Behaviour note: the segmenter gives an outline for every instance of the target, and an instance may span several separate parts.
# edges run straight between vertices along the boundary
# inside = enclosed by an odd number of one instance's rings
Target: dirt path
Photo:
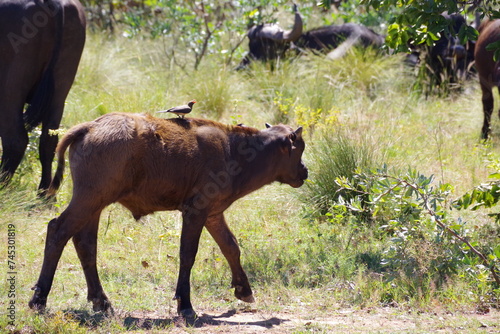
[[[216,313],[199,311],[200,317],[190,325],[185,325],[180,318],[166,319],[156,318],[154,314],[130,314],[123,320],[127,327],[144,330],[156,326],[167,326],[165,332],[174,333],[312,333],[500,333],[500,312],[493,310],[487,314],[463,313],[458,314],[442,313],[427,313],[415,314],[392,308],[381,308],[365,310],[339,310],[330,314],[314,315],[303,312],[276,312],[272,313],[249,309],[231,310],[224,313]]]

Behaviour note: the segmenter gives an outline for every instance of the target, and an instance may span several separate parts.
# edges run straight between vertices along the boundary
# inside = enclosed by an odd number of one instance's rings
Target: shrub
[[[360,173],[353,176],[354,183],[346,181],[341,188],[357,194],[350,202],[341,203],[333,209],[356,213],[361,206],[372,214],[372,218],[386,235],[379,235],[386,240],[381,261],[384,268],[386,280],[393,281],[402,286],[405,293],[412,297],[422,294],[428,294],[427,288],[429,283],[438,288],[447,283],[450,278],[459,272],[464,278],[464,272],[474,281],[477,289],[484,291],[488,285],[494,288],[490,292],[497,293],[500,282],[497,266],[500,247],[481,249],[477,240],[483,227],[470,228],[470,223],[461,218],[452,218],[450,212],[452,208],[449,198],[452,188],[449,184],[435,184],[433,176],[427,177],[411,169],[404,173],[392,172],[392,176],[385,167],[379,170]],[[488,206],[495,202],[489,192],[490,188],[483,190],[476,188],[472,195],[466,194],[452,204],[457,208],[465,208],[476,201]]]
[[[340,199],[348,201],[356,197],[358,193],[342,188],[338,180],[343,179],[354,183],[354,188],[357,181],[353,178],[356,173],[367,170],[375,166],[377,160],[376,151],[366,139],[360,138],[356,138],[355,134],[350,134],[340,127],[336,127],[333,134],[323,133],[315,143],[310,151],[309,164],[311,168],[311,176],[302,189],[301,196],[302,201],[307,205],[312,207],[312,210],[322,215],[326,214],[336,202]]]

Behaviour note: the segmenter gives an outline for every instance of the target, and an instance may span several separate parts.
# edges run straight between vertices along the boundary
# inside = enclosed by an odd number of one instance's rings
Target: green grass
[[[476,82],[470,82],[463,93],[444,98],[431,96],[426,99],[410,91],[413,78],[404,71],[399,57],[379,58],[356,53],[334,62],[317,57],[304,58],[284,64],[273,72],[264,64],[255,64],[250,72],[234,72],[215,56],[205,59],[198,72],[180,69],[166,59],[161,42],[117,37],[112,39],[90,34],[77,78],[68,99],[61,127],[66,128],[114,111],[151,113],[196,99],[192,115],[263,128],[265,122],[285,121],[293,126],[304,126],[306,143],[304,159],[310,168],[311,181],[319,181],[324,169],[317,161],[317,152],[329,154],[332,161],[339,161],[338,150],[325,151],[325,133],[342,138],[347,152],[361,155],[360,159],[375,155],[376,161],[398,169],[410,167],[454,186],[455,198],[487,178],[489,171],[484,160],[487,152],[497,156],[500,134],[500,122],[494,118],[492,139],[487,146],[479,142],[482,116],[479,88]],[[419,281],[403,275],[400,281],[387,283],[378,264],[386,242],[374,228],[335,223],[324,218],[308,215],[314,208],[298,200],[303,191],[276,184],[264,188],[240,200],[227,210],[226,217],[241,246],[243,264],[259,301],[256,307],[267,312],[280,312],[288,308],[306,308],[309,315],[327,313],[343,308],[368,309],[392,303],[404,310],[474,310],[488,292],[466,274],[447,277],[447,283],[437,288],[423,276]],[[41,267],[47,222],[64,210],[71,197],[71,181],[67,175],[54,208],[46,207],[35,197],[40,168],[33,148],[24,160],[10,187],[0,191],[1,245],[7,245],[6,225],[10,223],[16,225],[17,307],[16,326],[42,333],[107,332],[146,332],[127,313],[153,312],[166,322],[155,322],[154,332],[167,331],[175,325],[176,306],[173,298],[178,268],[178,249],[181,221],[179,212],[157,213],[136,221],[119,204],[108,207],[101,216],[98,267],[104,288],[118,314],[116,318],[105,319],[91,312],[91,305],[86,302],[86,288],[82,270],[71,242],[67,245],[57,271],[46,314],[37,315],[26,308]],[[240,307],[230,288],[230,271],[216,244],[204,232],[192,277],[194,309],[221,313]],[[460,213],[478,228],[492,223],[485,210]],[[297,332],[327,332],[330,327],[315,324],[298,328]],[[499,242],[498,226],[491,225],[491,245]],[[418,255],[423,246],[416,242],[410,250]],[[5,310],[7,299],[2,297],[0,307]],[[6,292],[7,282],[2,279],[1,290]],[[2,316],[0,328],[7,324]]]
[[[311,205],[311,210],[323,214],[327,213],[333,204],[338,201],[339,196],[348,201],[358,194],[348,191],[342,191],[335,179],[343,177],[351,180],[356,172],[366,171],[380,166],[381,159],[375,155],[382,155],[382,152],[377,152],[377,148],[365,138],[351,133],[349,136],[344,133],[345,129],[339,128],[334,135],[328,134],[321,134],[316,136],[318,142],[311,149],[311,153],[314,158],[310,161],[309,165],[314,173],[306,183],[302,190],[303,201]]]

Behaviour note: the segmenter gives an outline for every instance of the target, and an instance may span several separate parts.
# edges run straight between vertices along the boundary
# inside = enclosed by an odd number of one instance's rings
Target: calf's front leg
[[[205,225],[207,229],[219,246],[229,265],[232,273],[232,285],[235,289],[235,297],[243,301],[250,303],[255,302],[253,295],[248,279],[240,263],[240,250],[237,241],[235,237],[228,227],[223,214],[209,217]]]

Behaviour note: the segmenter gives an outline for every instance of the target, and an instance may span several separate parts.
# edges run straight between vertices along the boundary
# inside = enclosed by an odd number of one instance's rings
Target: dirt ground
[[[135,328],[140,333],[157,326],[167,326],[164,332],[173,333],[334,333],[500,333],[500,311],[491,309],[487,314],[467,313],[442,313],[414,313],[393,308],[377,308],[379,309],[355,310],[339,310],[329,314],[325,313],[320,316],[297,312],[266,312],[253,309],[235,309],[222,313],[205,312],[198,310],[199,317],[188,325],[180,318],[166,319],[159,318],[152,314],[134,313],[118,316],[123,318],[124,323],[133,333]],[[154,332],[159,332],[157,328]]]

